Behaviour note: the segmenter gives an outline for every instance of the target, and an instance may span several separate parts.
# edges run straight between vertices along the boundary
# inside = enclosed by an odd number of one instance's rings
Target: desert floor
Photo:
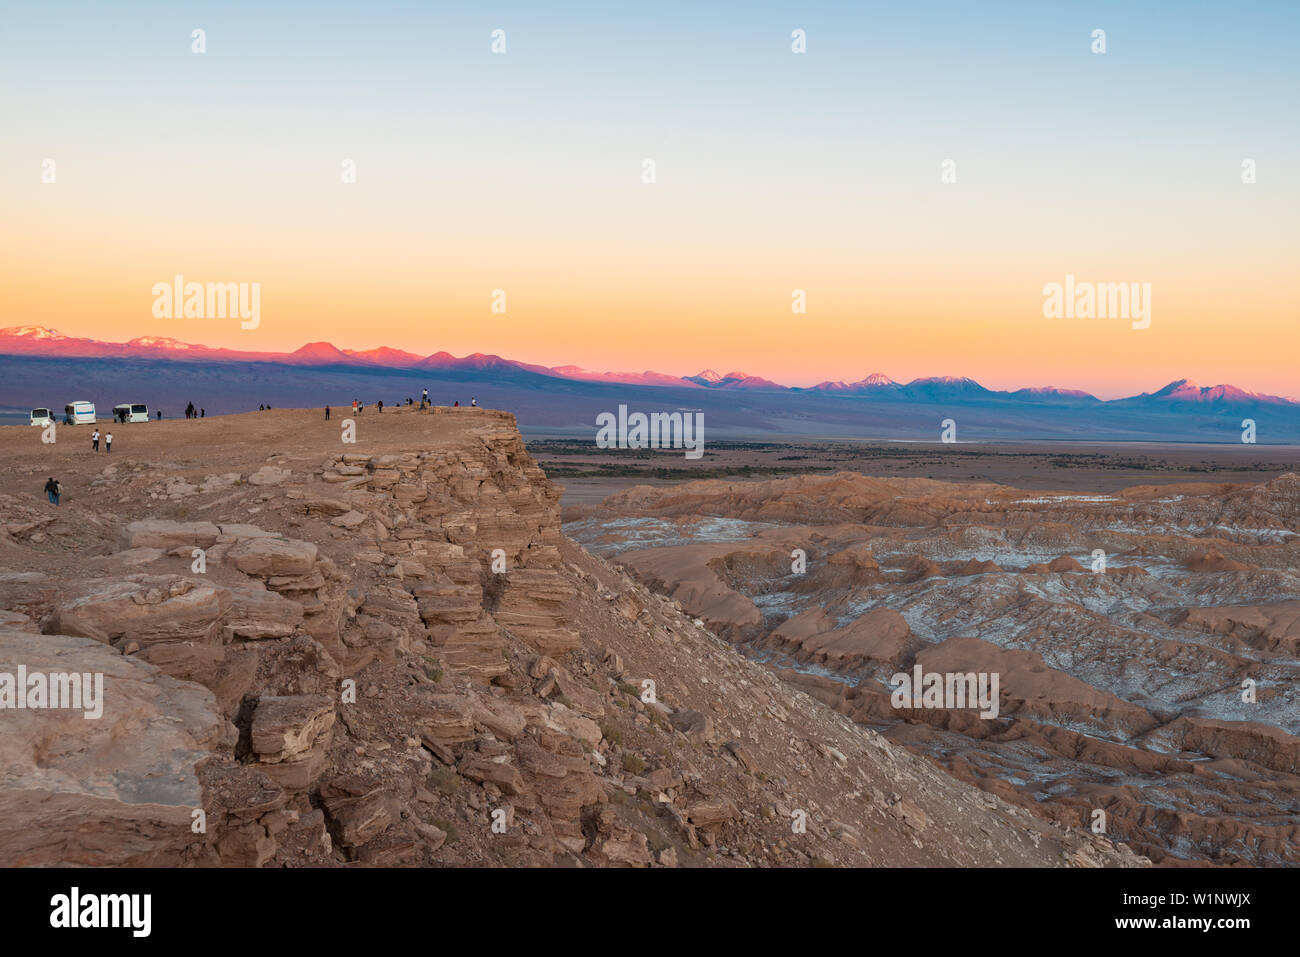
[[[1024,442],[976,444],[856,443],[799,440],[788,443],[724,441],[706,443],[705,456],[692,462],[677,450],[650,451],[604,450],[584,441],[533,436],[528,441],[529,450],[552,479],[565,487],[564,506],[591,504],[616,491],[638,484],[657,485],[695,479],[755,480],[849,470],[880,477],[923,477],[956,482],[994,482],[1027,489],[1046,489],[1075,492],[1113,492],[1133,485],[1170,484],[1189,481],[1256,483],[1300,468],[1300,446]]]

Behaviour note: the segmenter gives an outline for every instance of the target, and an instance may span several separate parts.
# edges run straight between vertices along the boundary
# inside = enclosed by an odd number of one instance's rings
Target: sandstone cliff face
[[[1108,833],[1161,863],[1300,864],[1300,827],[1294,815],[1300,751],[1300,479],[1290,473],[1256,485],[1141,486],[1110,495],[1026,492],[1003,486],[841,474],[752,482],[696,481],[661,487],[635,487],[573,514],[567,532],[681,604],[748,654],[774,667],[789,683],[971,783],[1066,826],[1084,826],[1103,810]],[[892,676],[921,665],[925,672],[999,674],[1000,708],[996,719],[982,719],[971,710],[898,708],[891,701]],[[795,552],[804,553],[805,571],[794,569]]]
[[[104,715],[95,721],[64,711],[0,712],[0,864],[398,865],[556,864],[664,866],[993,864],[1082,865],[1142,863],[1132,852],[1083,832],[1061,829],[951,778],[797,690],[683,613],[681,603],[651,592],[561,534],[558,491],[530,459],[510,416],[486,410],[399,410],[360,418],[355,445],[311,411],[289,411],[124,429],[107,468],[60,445],[34,466],[24,430],[0,429],[0,461],[16,474],[57,471],[69,493],[57,510],[27,493],[1,496],[6,515],[0,546],[0,669],[97,671],[106,675]],[[883,659],[910,645],[905,623],[878,614],[857,633],[822,635],[820,621],[782,636],[811,661],[840,664],[863,642]],[[879,570],[856,552],[838,564],[846,582],[869,581]],[[1258,746],[1285,762],[1285,750],[1262,738]],[[1119,707],[1080,695],[1080,708]],[[745,569],[718,568],[721,582]]]

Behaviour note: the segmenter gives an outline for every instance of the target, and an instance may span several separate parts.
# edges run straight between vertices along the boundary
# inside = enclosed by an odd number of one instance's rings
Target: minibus
[[[144,403],[125,403],[114,406],[114,421],[133,423],[149,421],[149,413],[147,407]]]
[[[83,400],[70,403],[65,406],[65,424],[94,424],[96,420],[95,406],[92,402]]]

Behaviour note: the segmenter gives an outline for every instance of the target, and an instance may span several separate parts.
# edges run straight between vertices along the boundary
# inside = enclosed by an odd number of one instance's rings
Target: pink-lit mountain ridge
[[[481,353],[458,357],[442,351],[425,356],[390,347],[362,350],[341,349],[328,342],[311,342],[290,353],[234,350],[187,343],[168,337],[145,336],[117,343],[65,335],[37,324],[0,329],[0,355],[58,358],[130,358],[212,362],[262,362],[305,367],[371,367],[413,370],[452,370],[482,372],[517,370],[579,382],[717,390],[765,391],[927,400],[1011,397],[1043,401],[1102,402],[1087,392],[1049,387],[1022,388],[1013,392],[990,391],[972,379],[951,376],[919,378],[903,384],[877,372],[854,382],[826,381],[807,388],[785,386],[769,379],[736,370],[721,374],[709,369],[685,378],[650,370],[639,372],[598,372],[571,365],[548,367]],[[1151,400],[1170,404],[1189,403],[1202,404],[1244,402],[1300,406],[1295,398],[1254,393],[1229,384],[1201,387],[1186,379],[1179,379],[1154,392],[1115,401]]]

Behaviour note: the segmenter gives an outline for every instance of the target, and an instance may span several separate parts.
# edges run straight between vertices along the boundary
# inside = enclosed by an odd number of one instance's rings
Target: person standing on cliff
[[[324,409],[325,420],[329,421],[331,413],[330,408],[327,404]]]

